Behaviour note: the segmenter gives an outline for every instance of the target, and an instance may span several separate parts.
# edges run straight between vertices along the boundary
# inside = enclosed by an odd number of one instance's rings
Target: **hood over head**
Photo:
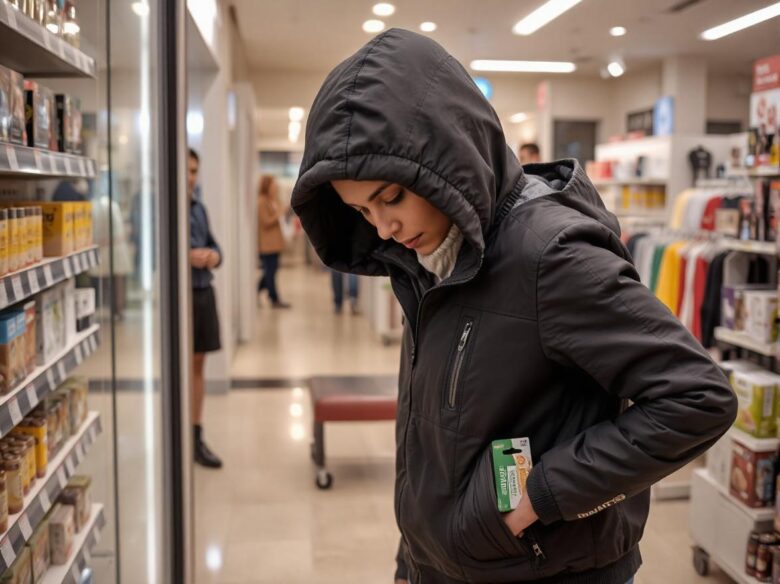
[[[467,269],[479,268],[490,228],[502,202],[520,193],[527,181],[522,168],[506,141],[497,115],[462,65],[432,39],[403,29],[391,29],[379,35],[338,66],[326,78],[310,110],[305,137],[306,145],[298,179],[293,192],[292,204],[317,253],[326,265],[340,271],[386,276],[389,256],[416,263],[414,252],[391,240],[385,242],[361,215],[343,203],[329,182],[335,180],[377,180],[396,183],[423,197],[453,220],[464,235],[465,245],[461,257]],[[584,172],[572,161],[562,162],[566,181]]]

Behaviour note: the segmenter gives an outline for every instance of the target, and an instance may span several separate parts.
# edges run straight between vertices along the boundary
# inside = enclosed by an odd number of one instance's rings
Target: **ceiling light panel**
[[[384,22],[380,20],[376,20],[372,19],[364,22],[362,26],[364,32],[369,33],[376,33],[380,32],[384,30],[385,26]]]
[[[616,26],[611,28],[609,32],[611,36],[615,37],[619,37],[624,36],[627,32],[626,28],[621,26]]]
[[[775,17],[780,16],[780,2],[778,2],[730,21],[704,31],[700,36],[705,40],[716,40],[734,33],[743,30]]]
[[[580,3],[583,0],[549,0],[524,18],[516,23],[512,30],[514,34],[527,36],[532,34],[553,20]]]
[[[420,29],[422,32],[434,32],[437,28],[437,27],[436,23],[429,21],[427,21],[422,23],[421,22]]]
[[[497,72],[549,73],[573,73],[576,69],[576,65],[571,62],[537,61],[495,60],[475,60],[470,63],[470,67],[474,70],[478,71]]]
[[[526,113],[522,112],[518,112],[510,116],[510,122],[513,123],[521,123],[527,120],[528,119],[528,115]]]
[[[613,61],[608,64],[607,69],[609,73],[612,77],[619,77],[624,74],[625,68],[623,64],[619,61]]]
[[[394,14],[396,9],[394,5],[389,3],[378,3],[373,6],[373,12],[376,16],[385,17],[390,16]]]

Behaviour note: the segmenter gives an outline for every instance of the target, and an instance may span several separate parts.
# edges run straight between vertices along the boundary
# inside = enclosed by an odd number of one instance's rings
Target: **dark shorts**
[[[220,336],[220,328],[215,296],[213,289],[210,285],[208,288],[194,289],[192,294],[193,316],[193,335],[194,353],[200,353],[213,352],[221,349]]]

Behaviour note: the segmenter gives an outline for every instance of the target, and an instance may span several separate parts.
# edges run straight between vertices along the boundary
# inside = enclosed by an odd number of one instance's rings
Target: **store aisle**
[[[335,477],[334,489],[324,492],[316,489],[309,454],[312,418],[305,388],[272,389],[238,389],[225,396],[208,396],[205,425],[209,442],[224,457],[225,469],[218,472],[195,468],[197,584],[330,584],[391,582],[398,534],[393,515],[394,435],[392,422],[332,425],[325,429],[329,466]],[[293,379],[317,373],[386,373],[395,370],[398,347],[384,348],[373,336],[365,319],[331,313],[329,276],[298,264],[281,272],[281,284],[294,308],[289,311],[260,310],[256,325],[262,338],[238,351],[234,378]],[[731,581],[716,569],[708,579],[699,578],[692,569],[687,501],[654,504],[642,547],[645,563],[636,580],[636,584],[725,584]]]

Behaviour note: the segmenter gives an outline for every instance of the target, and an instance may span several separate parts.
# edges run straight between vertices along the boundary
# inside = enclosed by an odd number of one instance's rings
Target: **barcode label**
[[[67,376],[67,373],[63,361],[59,361],[57,364],[57,371],[61,382],[64,382]]]
[[[6,567],[10,567],[13,563],[16,557],[12,545],[7,537],[0,545],[0,555],[2,555]]]
[[[28,272],[28,277],[31,293],[32,294],[37,294],[40,290],[40,286],[38,278],[37,270],[33,269]]]
[[[0,307],[6,307],[8,304],[7,292],[6,289],[5,282],[1,281],[0,282]]]
[[[71,161],[69,157],[65,157],[64,159],[66,171],[66,174],[70,175],[74,173],[73,172]]]
[[[70,571],[72,582],[78,583],[82,581],[82,572],[77,563],[74,563],[71,567]]]
[[[45,286],[50,287],[54,282],[51,265],[48,264],[44,266],[44,274]]]
[[[48,369],[46,373],[46,376],[48,384],[49,391],[53,391],[56,387],[56,383],[52,369]]]
[[[63,261],[63,267],[65,274],[66,279],[70,279],[72,276],[72,269],[71,264],[69,258],[64,258]]]
[[[29,385],[26,389],[27,397],[31,407],[36,406],[38,402],[38,398],[37,393],[33,385]]]
[[[40,504],[46,513],[51,507],[51,501],[48,493],[45,487],[41,492],[39,498]]]
[[[45,29],[43,29],[43,39],[45,47],[51,52],[52,50],[52,37],[50,32],[49,32]]]
[[[9,410],[12,422],[14,426],[18,425],[22,421],[23,417],[17,398],[13,398],[9,405]]]
[[[48,156],[50,168],[52,174],[59,174],[59,171],[57,165],[55,156],[51,155]]]
[[[65,472],[65,471],[61,466],[58,470],[57,475],[58,482],[60,486],[60,488],[64,488],[67,483],[67,478]]]
[[[74,255],[72,259],[75,274],[76,273],[81,273],[82,269],[81,263],[79,255]]]
[[[33,152],[35,163],[36,168],[39,172],[43,170],[42,160],[42,156],[40,151],[36,150]]]
[[[82,158],[78,160],[79,172],[80,176],[86,176],[86,172],[85,163],[83,158]]]
[[[19,526],[22,534],[25,541],[29,540],[32,535],[32,527],[26,513],[19,518]]]
[[[24,295],[21,278],[20,276],[16,276],[12,278],[12,286],[14,295],[16,300],[21,299]]]
[[[73,475],[75,471],[75,467],[73,462],[71,458],[66,459],[66,467],[68,475],[68,476],[72,476]]]
[[[19,166],[16,154],[15,147],[10,145],[6,147],[6,151],[10,169],[13,171],[19,171]]]
[[[75,358],[78,365],[82,364],[83,358],[83,354],[82,349],[80,344],[75,346],[74,352]]]

